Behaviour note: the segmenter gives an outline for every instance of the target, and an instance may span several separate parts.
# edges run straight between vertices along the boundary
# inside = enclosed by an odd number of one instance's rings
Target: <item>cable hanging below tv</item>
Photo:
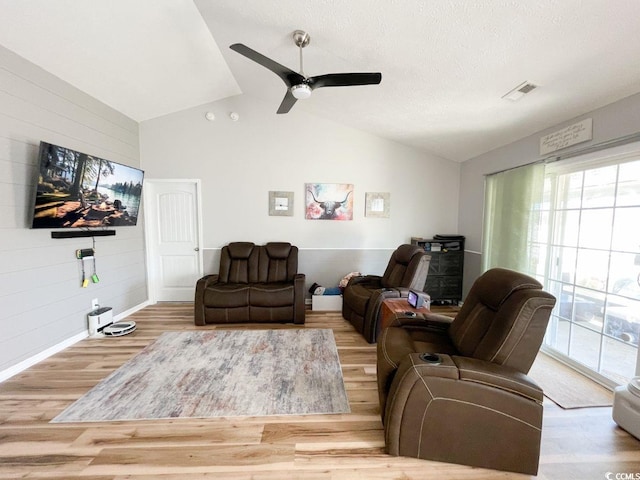
[[[117,232],[114,230],[79,230],[75,231],[51,231],[51,238],[57,239],[64,238],[96,237],[109,236],[114,236]]]

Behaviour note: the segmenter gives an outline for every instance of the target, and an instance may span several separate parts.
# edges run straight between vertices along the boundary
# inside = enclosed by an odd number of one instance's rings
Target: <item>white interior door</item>
[[[202,253],[200,249],[201,238],[200,191],[200,180],[145,180],[145,204],[149,282],[150,290],[149,295],[151,301],[193,301],[196,281],[202,276],[203,268]]]

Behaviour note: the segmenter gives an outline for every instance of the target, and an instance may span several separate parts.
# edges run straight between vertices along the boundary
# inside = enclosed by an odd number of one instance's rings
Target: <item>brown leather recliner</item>
[[[286,242],[271,242],[261,246],[248,242],[233,242],[222,248],[220,261],[219,274],[208,275],[197,281],[194,308],[196,326],[215,323],[266,322],[291,322],[302,325],[305,320],[304,291],[305,275],[297,272],[298,264],[298,248]]]
[[[377,379],[387,452],[391,454],[518,472],[535,475],[538,469],[543,409],[543,392],[527,375],[541,345],[555,297],[542,290],[542,285],[533,278],[510,270],[495,267],[476,279],[456,319],[434,314],[426,314],[412,319],[399,317],[379,336],[377,356]]]
[[[369,275],[351,278],[343,293],[342,317],[349,321],[355,328],[370,343],[376,342],[380,327],[378,323],[380,308],[383,301],[388,298],[406,298],[410,288],[421,292],[424,287],[429,267],[430,256],[426,254],[423,248],[416,245],[403,244],[398,247],[392,255],[383,276]]]

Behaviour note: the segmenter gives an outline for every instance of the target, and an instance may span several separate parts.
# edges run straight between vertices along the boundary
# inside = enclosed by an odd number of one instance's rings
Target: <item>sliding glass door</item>
[[[546,287],[558,300],[552,316],[544,344],[552,350],[573,360],[617,383],[625,383],[635,375],[636,370],[640,332],[640,155],[630,156],[593,160],[589,162],[559,162],[546,166],[543,201],[532,209],[538,212],[536,234],[529,247],[535,276],[544,281]]]

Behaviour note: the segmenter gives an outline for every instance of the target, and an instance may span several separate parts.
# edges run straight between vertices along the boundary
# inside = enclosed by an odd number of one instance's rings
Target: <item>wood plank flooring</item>
[[[306,328],[332,328],[336,339],[351,409],[351,414],[330,415],[254,417],[62,424],[49,424],[51,419],[102,379],[133,356],[163,332],[195,329],[191,303],[170,303],[148,307],[129,317],[137,322],[138,328],[133,334],[118,338],[86,339],[0,384],[0,478],[30,478],[104,480],[189,480],[193,479],[268,480],[295,479],[327,480],[380,479],[525,479],[529,476],[386,455],[379,413],[375,372],[375,346],[367,344],[339,314],[307,312]],[[605,473],[640,473],[640,442],[616,426],[611,417],[611,408],[564,410],[546,401],[539,479],[606,479]],[[232,328],[294,328],[290,325],[253,325]],[[492,448],[489,437],[486,448]]]

